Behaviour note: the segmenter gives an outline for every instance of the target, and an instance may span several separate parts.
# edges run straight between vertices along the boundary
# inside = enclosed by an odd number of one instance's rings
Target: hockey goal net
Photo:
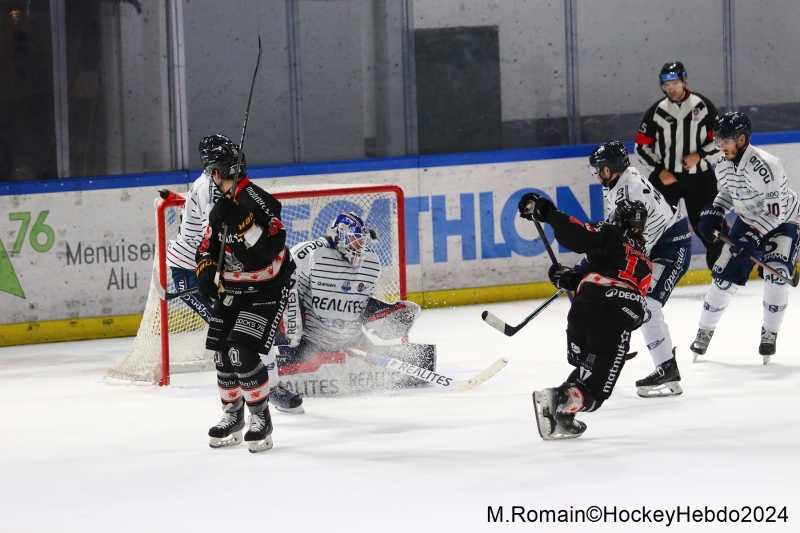
[[[282,202],[282,220],[287,230],[287,246],[322,237],[335,217],[342,212],[354,212],[363,218],[367,226],[375,230],[378,237],[373,246],[380,259],[382,270],[373,296],[389,303],[406,298],[404,217],[403,193],[399,187],[391,185],[336,185],[299,185],[266,189]],[[177,291],[165,261],[167,241],[177,238],[185,198],[178,196],[174,199],[155,199],[157,252],[154,262],[154,273],[140,327],[127,356],[119,365],[108,372],[109,377],[124,380],[168,385],[170,373],[210,370],[214,368],[213,361],[204,358],[204,346],[207,328],[207,323],[179,298],[163,302],[157,295],[154,283],[157,278],[169,293]]]

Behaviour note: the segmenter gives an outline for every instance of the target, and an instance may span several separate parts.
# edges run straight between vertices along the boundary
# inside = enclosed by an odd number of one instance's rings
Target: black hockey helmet
[[[206,156],[201,155],[205,166],[205,170],[212,175],[214,170],[219,170],[222,179],[233,179],[236,174],[237,163],[239,156],[239,146],[230,141],[227,143],[219,144],[210,150]],[[243,176],[246,172],[246,161],[243,152],[241,158],[240,170],[239,174]]]
[[[727,138],[733,138],[738,141],[739,134],[744,134],[747,143],[749,142],[751,134],[751,123],[748,117],[743,113],[736,111],[731,111],[726,113],[721,117],[717,121],[713,128],[715,141]]]
[[[660,72],[659,79],[660,79],[659,83],[662,84],[665,82],[678,79],[684,82],[687,82],[687,71],[682,63],[677,61],[665,63]]]
[[[221,154],[221,150],[223,146],[229,146],[234,144],[227,136],[219,134],[214,134],[205,137],[201,140],[198,148],[201,159],[205,168],[210,162],[218,160]]]
[[[636,234],[642,234],[646,226],[648,215],[647,209],[644,203],[638,200],[632,200],[625,199],[618,203],[611,221],[613,224],[629,230]]]
[[[630,165],[629,155],[627,150],[621,142],[617,141],[610,141],[594,149],[589,158],[589,170],[591,175],[595,177],[601,172],[604,167],[608,167],[612,174],[624,172]]]

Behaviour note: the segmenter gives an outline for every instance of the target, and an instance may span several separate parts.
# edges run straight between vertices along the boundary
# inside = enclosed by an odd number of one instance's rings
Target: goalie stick
[[[467,380],[459,380],[411,364],[388,356],[373,354],[354,348],[350,348],[346,351],[393,371],[439,385],[448,389],[460,392],[469,390],[481,384],[499,372],[509,361],[505,358],[500,358],[486,369]]]
[[[554,301],[564,293],[569,291],[565,289],[560,289],[555,293],[520,323],[516,326],[512,326],[499,319],[496,315],[488,311],[482,312],[482,318],[487,324],[508,336],[513,336],[534,318],[538,315]]]
[[[794,276],[790,279],[784,276],[767,265],[744,250],[741,254],[742,254],[764,270],[768,272],[794,287],[797,287],[800,282],[800,273],[795,269]],[[714,234],[717,239],[731,246],[736,244],[725,235],[716,230],[715,229]]]

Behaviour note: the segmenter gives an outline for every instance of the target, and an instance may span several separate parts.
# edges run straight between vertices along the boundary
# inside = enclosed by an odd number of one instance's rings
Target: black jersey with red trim
[[[235,232],[229,230],[225,245],[224,266],[222,272],[225,287],[228,292],[235,295],[256,293],[279,284],[288,283],[296,266],[286,246],[286,232],[281,220],[281,203],[273,196],[244,177],[237,185],[234,196],[237,202],[248,209],[255,216],[255,225],[261,233],[255,243],[248,243],[244,237],[237,236]],[[198,265],[203,259],[217,261],[219,256],[224,227],[213,209],[209,217],[209,225],[206,229],[196,255]],[[218,209],[219,202],[214,209]]]
[[[583,276],[577,289],[574,303],[587,302],[615,307],[630,317],[636,322],[640,322],[646,309],[645,298],[650,285],[652,273],[652,263],[646,254],[644,246],[626,235],[622,228],[615,225],[603,222],[588,224],[557,210],[551,210],[547,222],[553,227],[556,239],[563,246],[576,253],[586,254],[588,264],[581,269]]]

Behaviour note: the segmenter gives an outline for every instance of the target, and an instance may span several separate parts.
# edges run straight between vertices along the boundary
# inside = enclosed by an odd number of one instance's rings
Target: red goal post
[[[327,185],[301,185],[264,188],[282,202],[282,221],[286,227],[288,247],[324,236],[326,229],[339,213],[353,211],[364,219],[367,226],[376,230],[378,239],[372,244],[381,262],[382,270],[376,286],[374,297],[389,302],[407,298],[405,240],[404,197],[401,187],[393,185]],[[122,380],[169,385],[171,373],[213,369],[213,361],[204,359],[204,343],[207,324],[180,299],[164,301],[159,298],[151,285],[139,330],[127,357],[119,365],[108,372],[109,377]],[[171,292],[176,291],[166,264],[167,242],[178,235],[184,198],[176,194],[165,200],[155,199],[157,254],[154,263],[160,285]]]

